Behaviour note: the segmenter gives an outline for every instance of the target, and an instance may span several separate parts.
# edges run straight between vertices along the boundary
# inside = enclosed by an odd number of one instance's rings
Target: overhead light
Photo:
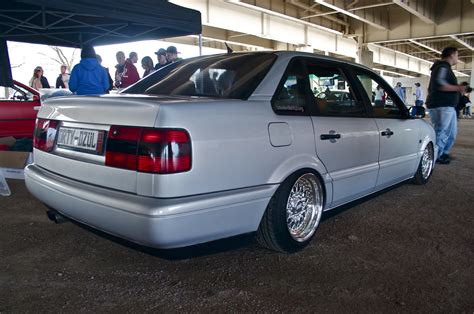
[[[229,3],[250,9],[256,11],[281,18],[290,21],[305,25],[314,28],[335,34],[339,35],[343,35],[343,33],[330,28],[325,27],[323,26],[308,22],[280,13],[270,10],[254,5],[249,4],[242,2],[239,0],[225,0],[225,2]],[[261,35],[256,35],[259,36]]]
[[[406,74],[400,73],[393,71],[383,69],[375,68],[374,69],[374,70],[388,73],[398,75],[404,77],[411,78],[415,78],[415,76],[408,75]]]
[[[388,29],[382,25],[376,23],[372,21],[368,20],[349,11],[341,8],[335,5],[328,3],[323,0],[314,0],[314,2],[322,5],[333,10],[358,20],[368,24],[379,29],[386,30]]]

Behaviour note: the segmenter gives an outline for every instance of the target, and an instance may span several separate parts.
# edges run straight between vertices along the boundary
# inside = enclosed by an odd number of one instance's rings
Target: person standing
[[[42,86],[41,81],[41,71],[42,71],[40,67],[35,67],[33,75],[29,82],[29,86],[37,90],[38,90],[44,87]]]
[[[113,89],[114,83],[112,79],[108,68],[102,66],[102,59],[100,55],[96,54],[97,61],[98,61],[100,65],[104,68],[107,74],[108,78],[109,85],[108,92]]]
[[[109,82],[107,74],[104,68],[98,62],[94,48],[91,46],[83,46],[81,53],[81,60],[79,64],[75,65],[71,73],[69,84],[70,91],[78,95],[98,95],[107,93],[109,86]]]
[[[70,77],[70,73],[66,73],[67,67],[66,65],[61,65],[60,69],[60,73],[56,81],[56,88],[61,88],[68,89],[68,85]]]
[[[136,52],[132,52],[129,54],[129,58],[125,61],[124,67],[125,66],[124,72],[122,77],[122,81],[121,88],[125,88],[133,84],[139,80],[140,79],[138,71],[135,65],[134,65],[138,60],[138,56]]]
[[[462,108],[462,116],[465,118],[471,118],[472,116],[471,110],[472,104],[470,100],[469,96],[472,91],[472,88],[468,86],[464,94],[461,95],[459,105],[460,103],[460,108]]]
[[[166,50],[166,58],[169,64],[170,63],[171,63],[182,60],[183,59],[179,58],[178,57],[179,52],[178,52],[176,47],[174,46],[169,46]]]
[[[447,47],[442,50],[441,60],[436,61],[431,68],[431,73],[426,102],[434,129],[436,133],[436,144],[438,147],[438,152],[437,161],[442,164],[449,164],[451,159],[449,153],[455,142],[457,131],[457,124],[456,107],[459,102],[460,93],[465,93],[466,87],[458,84],[457,79],[451,67],[458,63],[458,50],[454,47]]]
[[[152,58],[148,56],[145,56],[141,61],[142,68],[145,70],[143,74],[143,78],[155,71],[155,70]]]
[[[39,72],[41,85],[42,87],[40,88],[51,88],[47,79],[44,75],[44,72],[42,67],[41,66],[37,66],[35,69],[35,71],[38,70]]]
[[[126,60],[125,55],[123,51],[118,51],[116,54],[117,65],[115,67],[116,69],[114,77],[114,83],[115,87],[120,88],[122,87],[122,78],[124,74],[125,68],[125,62]]]
[[[385,93],[383,89],[380,85],[377,85],[375,93],[374,100],[375,107],[379,107],[383,108],[384,106],[384,97]]]
[[[418,111],[418,108],[416,107],[422,107],[424,103],[424,99],[423,92],[421,88],[421,84],[418,82],[414,84],[416,85],[415,93],[413,94],[415,97],[415,107],[413,111],[413,115],[416,115]]]
[[[401,82],[397,82],[396,87],[395,85],[394,90],[396,93],[405,104],[406,102],[406,97],[405,90],[402,86],[402,84]]]
[[[166,50],[162,48],[159,49],[159,50],[154,53],[158,56],[157,57],[158,62],[155,66],[155,70],[157,70],[167,65],[168,64],[168,60],[166,58]]]

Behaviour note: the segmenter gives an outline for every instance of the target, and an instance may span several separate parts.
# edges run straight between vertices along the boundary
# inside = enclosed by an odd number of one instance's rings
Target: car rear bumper
[[[201,243],[245,233],[256,231],[268,203],[279,185],[267,185],[230,191],[187,197],[164,199],[145,197],[95,186],[72,180],[53,173],[33,164],[25,167],[25,180],[28,190],[36,197],[65,216],[95,228],[140,244],[160,248],[176,248]]]

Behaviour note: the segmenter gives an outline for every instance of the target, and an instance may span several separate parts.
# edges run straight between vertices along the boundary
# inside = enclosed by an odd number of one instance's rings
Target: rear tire
[[[270,201],[268,205],[257,232],[256,238],[259,244],[269,249],[281,252],[290,253],[300,250],[306,246],[311,240],[315,233],[320,221],[323,209],[324,201],[323,188],[320,180],[316,174],[307,170],[303,170],[296,173],[287,178],[278,189]]]
[[[432,143],[429,143],[425,148],[422,156],[416,173],[413,179],[412,183],[419,185],[423,185],[427,183],[432,173],[433,168],[435,160],[434,159],[434,152]]]

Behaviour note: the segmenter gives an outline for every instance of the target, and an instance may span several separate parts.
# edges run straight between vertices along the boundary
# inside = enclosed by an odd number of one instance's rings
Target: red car
[[[33,107],[40,106],[40,95],[38,91],[14,80],[14,87],[0,87],[0,137],[5,137],[12,136],[16,138],[32,138],[37,112]]]

